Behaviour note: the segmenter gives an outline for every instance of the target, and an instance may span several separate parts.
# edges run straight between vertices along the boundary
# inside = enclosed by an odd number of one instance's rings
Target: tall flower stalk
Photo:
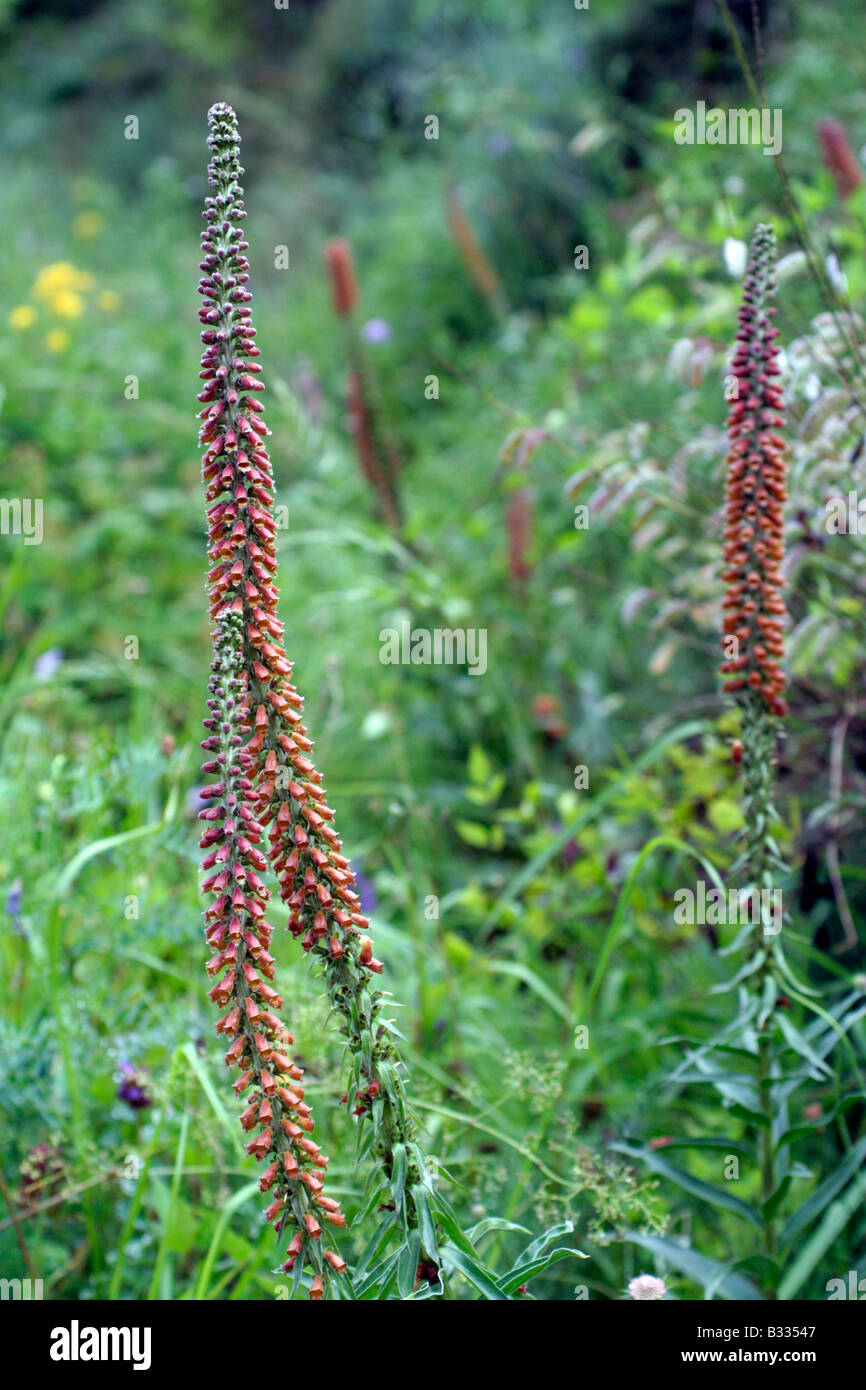
[[[727,497],[724,548],[726,594],[723,605],[724,688],[741,708],[741,737],[734,746],[734,759],[742,765],[744,826],[742,852],[733,870],[741,884],[741,899],[757,906],[746,932],[747,961],[737,978],[748,981],[753,1002],[749,1020],[757,1034],[759,1104],[763,1120],[760,1137],[761,1188],[764,1217],[764,1251],[772,1259],[776,1254],[776,1233],[770,1202],[776,1187],[773,1084],[775,1067],[770,1017],[780,998],[785,965],[779,934],[782,924],[776,885],[785,869],[774,838],[773,792],[779,721],[786,716],[783,629],[786,615],[781,567],[784,558],[785,442],[778,432],[784,425],[772,300],[775,289],[775,238],[771,226],[759,225],[754,232],[740,310],[736,350],[731,370],[738,388],[728,419]]]
[[[345,1224],[338,1202],[324,1195],[321,1173],[328,1163],[309,1134],[315,1126],[300,1083],[303,1075],[288,1051],[293,1039],[278,1014],[283,1002],[272,984],[275,962],[269,950],[272,929],[265,919],[268,891],[259,874],[267,869],[254,780],[263,744],[261,713],[268,698],[283,706],[290,696],[281,687],[290,668],[273,641],[281,636],[276,616],[273,485],[260,414],[257,356],[249,307],[247,246],[236,224],[244,218],[235,115],[229,107],[219,103],[209,113],[209,183],[216,192],[205,200],[200,317],[203,323],[201,441],[208,510],[210,607],[214,648],[204,747],[212,756],[202,771],[219,779],[201,793],[210,804],[200,815],[209,825],[200,843],[208,852],[202,867],[210,873],[202,888],[214,898],[205,914],[207,942],[214,952],[207,969],[216,979],[210,998],[226,1011],[216,1029],[230,1040],[225,1063],[241,1068],[234,1089],[248,1100],[240,1124],[254,1135],[246,1147],[265,1167],[259,1187],[274,1194],[266,1214],[279,1231],[292,1227],[285,1268],[310,1271],[310,1297],[321,1297],[329,1270],[342,1272],[346,1265],[337,1252],[321,1249],[323,1223]]]
[[[432,1187],[405,1100],[403,1070],[384,1011],[386,998],[371,983],[383,966],[375,957],[351,872],[316,768],[276,609],[278,597],[272,470],[265,444],[255,330],[251,324],[248,248],[239,225],[245,217],[237,124],[233,109],[220,102],[209,111],[209,183],[215,192],[205,200],[201,291],[203,338],[200,442],[205,446],[202,465],[208,507],[210,608],[214,648],[204,771],[219,779],[205,789],[205,891],[214,896],[205,914],[214,1002],[227,1010],[216,1029],[231,1039],[225,1062],[241,1067],[235,1090],[249,1101],[241,1122],[254,1135],[247,1149],[266,1165],[260,1186],[274,1195],[267,1214],[279,1231],[292,1229],[285,1269],[311,1276],[310,1297],[322,1297],[346,1266],[337,1252],[322,1249],[323,1224],[345,1224],[338,1203],[325,1195],[321,1173],[328,1164],[311,1137],[314,1122],[289,1051],[293,1039],[278,1015],[283,1003],[272,986],[271,928],[265,919],[268,890],[261,876],[270,864],[289,912],[289,930],[321,968],[346,1043],[348,1063],[347,1107],[359,1120],[360,1150],[372,1160],[371,1200],[385,1187],[392,1224],[400,1223],[412,1258],[437,1256],[429,1216],[424,1239],[416,1232]]]
[[[342,239],[335,239],[325,246],[324,259],[330,278],[335,312],[344,326],[350,369],[347,392],[349,421],[362,473],[373,491],[381,517],[393,534],[400,537],[403,521],[398,484],[399,462],[396,451],[385,430],[373,372],[363,348],[354,315],[358,299],[358,283],[350,244]]]
[[[767,878],[777,857],[771,832],[773,772],[778,721],[788,713],[784,697],[786,678],[783,669],[785,608],[781,567],[784,557],[784,504],[786,500],[785,441],[777,431],[784,427],[783,400],[778,381],[774,296],[775,238],[771,227],[760,225],[754,233],[739,315],[737,346],[731,370],[738,389],[728,417],[729,442],[724,540],[726,594],[723,603],[724,690],[733,694],[742,712],[742,738],[734,755],[743,762],[746,841],[741,863],[758,889],[770,886]]]
[[[818,121],[817,134],[824,162],[834,181],[840,199],[844,200],[858,187],[862,185],[864,178],[862,165],[855,154],[844,126],[832,118]]]
[[[756,889],[772,887],[769,877],[778,859],[772,835],[772,791],[778,721],[788,713],[784,697],[786,678],[783,668],[785,608],[781,567],[784,557],[784,504],[786,500],[785,441],[777,431],[784,427],[783,400],[778,378],[777,330],[773,325],[775,240],[772,228],[761,224],[754,233],[739,315],[737,346],[731,370],[738,389],[728,417],[729,442],[724,540],[726,594],[723,603],[724,690],[733,694],[742,712],[742,735],[734,754],[743,765],[744,783],[745,845],[740,864]]]

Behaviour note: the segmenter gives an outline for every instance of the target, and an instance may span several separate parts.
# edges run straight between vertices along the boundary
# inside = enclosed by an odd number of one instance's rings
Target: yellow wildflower
[[[94,279],[89,272],[81,271],[68,262],[62,261],[45,266],[39,273],[34,283],[33,290],[36,297],[50,302],[58,293],[86,291],[91,288]]]
[[[58,291],[50,300],[50,307],[59,318],[71,319],[79,317],[83,311],[84,302],[80,295],[70,290],[63,289]]]
[[[52,329],[46,336],[45,341],[46,345],[51,352],[56,353],[62,352],[69,344],[69,336],[63,329]]]
[[[28,328],[33,324],[36,318],[36,311],[30,304],[22,304],[13,309],[10,315],[8,321],[11,327],[21,330]]]

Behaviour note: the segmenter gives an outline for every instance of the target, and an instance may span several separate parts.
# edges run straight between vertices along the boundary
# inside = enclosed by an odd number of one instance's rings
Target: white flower
[[[746,271],[748,256],[748,247],[744,241],[726,236],[723,246],[723,252],[725,265],[729,275],[735,279],[741,279]]]
[[[843,294],[847,294],[847,278],[842,270],[838,259],[835,254],[831,253],[826,257],[825,266],[828,277],[834,289]]]
[[[665,1283],[663,1279],[646,1274],[641,1274],[630,1281],[628,1285],[628,1292],[634,1300],[662,1300],[667,1292]]]

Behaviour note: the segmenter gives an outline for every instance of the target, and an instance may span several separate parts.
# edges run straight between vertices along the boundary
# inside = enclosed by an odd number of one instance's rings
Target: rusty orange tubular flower
[[[722,634],[724,689],[732,695],[741,712],[741,733],[732,746],[732,759],[742,767],[744,824],[741,855],[732,869],[752,892],[772,891],[785,871],[775,840],[773,793],[779,720],[786,715],[784,657],[785,604],[783,595],[784,509],[786,498],[785,440],[778,432],[785,425],[772,300],[775,289],[775,237],[771,227],[759,224],[753,235],[742,295],[732,372],[738,389],[728,417],[727,499],[723,578],[727,586],[723,606]],[[773,940],[779,924],[768,923],[773,935],[760,935],[756,948],[761,964],[753,982],[760,984],[782,946]]]
[[[405,1101],[402,1065],[383,1011],[385,996],[371,986],[383,965],[375,958],[351,872],[316,768],[279,622],[272,470],[265,444],[257,348],[249,306],[247,244],[239,225],[244,218],[237,124],[233,109],[220,102],[209,112],[209,182],[214,191],[205,201],[200,315],[203,325],[201,437],[208,520],[210,609],[214,649],[204,771],[215,780],[205,789],[205,890],[213,899],[205,914],[214,1002],[225,1011],[216,1028],[230,1040],[225,1062],[241,1069],[234,1089],[248,1101],[240,1123],[252,1134],[247,1149],[265,1165],[260,1187],[273,1195],[267,1214],[278,1230],[291,1229],[284,1269],[309,1280],[310,1297],[342,1296],[332,1283],[346,1264],[323,1240],[326,1226],[346,1224],[338,1203],[325,1194],[322,1174],[328,1163],[311,1137],[314,1123],[290,1049],[293,1039],[278,1015],[283,1004],[272,984],[274,969],[264,873],[272,869],[289,910],[289,929],[319,966],[346,1043],[349,1074],[346,1107],[358,1119],[360,1155],[372,1161],[374,1190],[389,1188],[410,1253],[436,1258],[435,1237],[425,1208],[432,1185]],[[425,1219],[426,1239],[417,1234],[419,1206]]]
[[[260,874],[267,869],[254,778],[260,762],[272,763],[274,751],[264,749],[272,718],[290,729],[294,704],[276,611],[273,485],[264,439],[253,328],[250,323],[247,248],[237,224],[244,218],[235,116],[221,103],[209,112],[210,184],[215,191],[205,202],[201,291],[203,332],[201,439],[208,509],[210,606],[214,648],[203,772],[214,779],[204,790],[204,891],[213,898],[205,912],[206,938],[213,953],[207,969],[215,981],[209,996],[224,1011],[216,1028],[229,1042],[225,1063],[241,1070],[233,1089],[248,1102],[240,1123],[252,1136],[246,1148],[264,1165],[259,1187],[272,1195],[266,1214],[278,1230],[293,1228],[285,1269],[310,1270],[310,1297],[322,1296],[324,1278],[345,1267],[337,1252],[322,1250],[325,1223],[345,1224],[338,1203],[324,1196],[322,1175],[328,1163],[310,1136],[315,1125],[301,1085],[302,1073],[289,1054],[292,1038],[278,1015],[283,1003],[272,983],[275,963],[269,949],[272,930],[265,918],[268,891]],[[285,764],[301,756],[301,744],[282,733]]]
[[[727,591],[723,606],[724,690],[738,695],[738,703],[755,696],[773,716],[786,715],[783,630],[786,615],[780,566],[784,557],[784,504],[787,495],[783,438],[776,432],[785,425],[775,342],[778,331],[773,325],[775,242],[772,228],[761,224],[754,233],[743,293],[732,373],[737,382],[737,395],[728,417],[730,445],[727,464],[727,500],[724,555]]]

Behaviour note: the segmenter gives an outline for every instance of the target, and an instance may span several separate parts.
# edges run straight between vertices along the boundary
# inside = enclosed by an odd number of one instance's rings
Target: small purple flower
[[[40,654],[34,663],[33,672],[37,679],[44,680],[49,680],[63,663],[65,654],[61,648],[53,647]]]
[[[14,930],[21,936],[26,936],[21,919],[21,913],[23,902],[23,883],[20,877],[14,880],[9,890],[5,904],[5,909],[12,919]]]
[[[5,910],[15,918],[21,913],[23,894],[23,883],[20,877],[14,880],[10,888],[5,905]]]
[[[369,917],[376,913],[378,905],[378,900],[374,884],[359,867],[355,867],[354,871],[356,883],[356,887],[359,897],[362,911],[365,916]]]
[[[122,1061],[119,1068],[119,1083],[117,1093],[117,1098],[124,1101],[134,1110],[146,1108],[152,1104],[151,1099],[147,1091],[145,1079],[129,1061]]]
[[[392,335],[391,325],[385,320],[381,318],[374,318],[367,321],[360,330],[362,338],[368,343],[378,345],[389,341]]]

